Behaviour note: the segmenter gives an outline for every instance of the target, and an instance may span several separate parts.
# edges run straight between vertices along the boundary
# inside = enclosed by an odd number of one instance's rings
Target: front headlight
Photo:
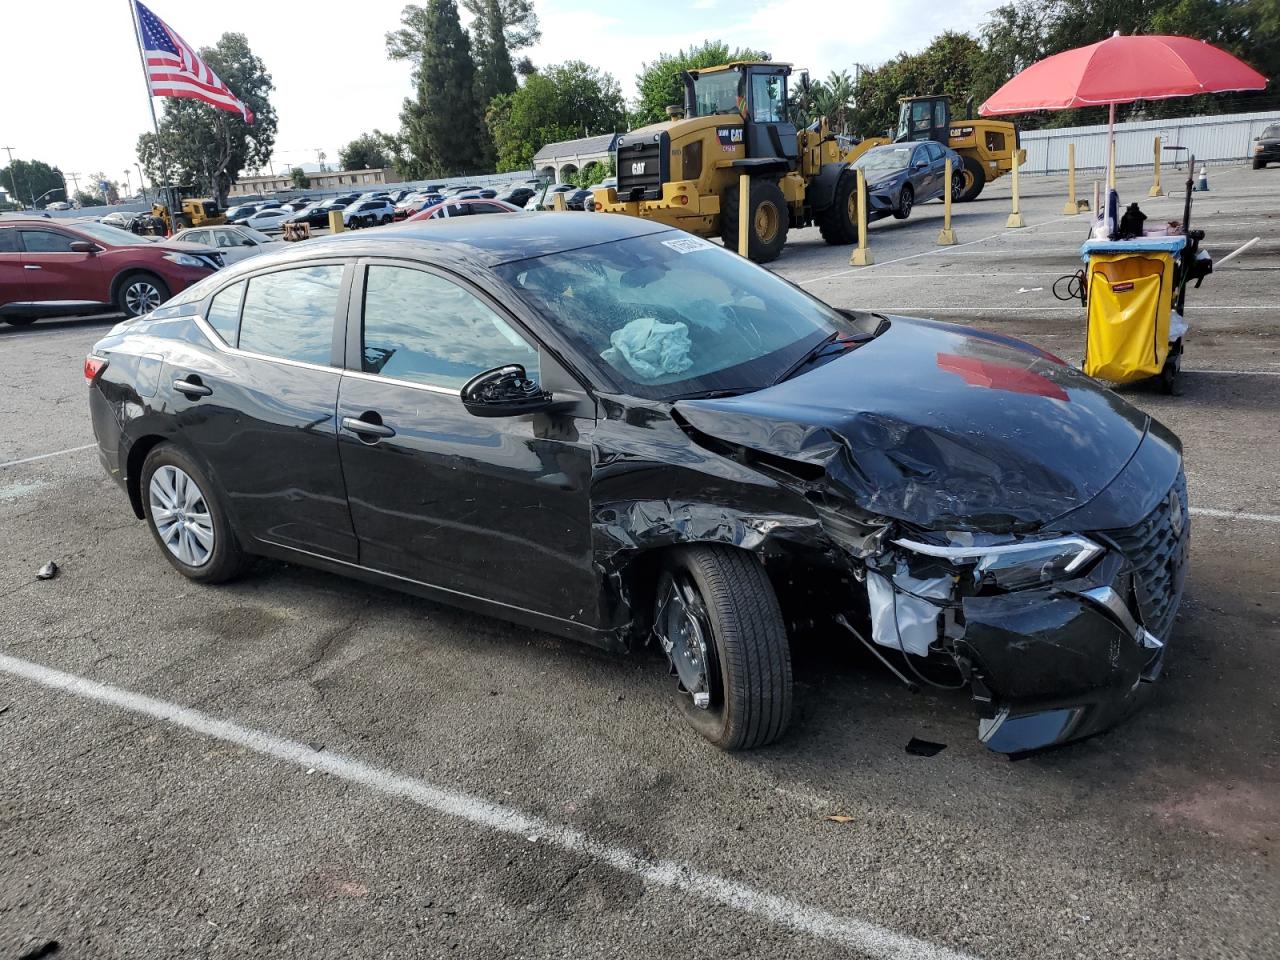
[[[194,256],[179,252],[171,252],[164,255],[164,259],[168,260],[178,265],[186,267],[203,267],[208,265]]]
[[[868,191],[883,191],[892,189],[895,185],[898,178],[895,176],[877,182],[868,187]]]
[[[917,554],[949,561],[958,567],[972,571],[976,584],[986,580],[1004,589],[1011,590],[1048,583],[1081,575],[1092,561],[1105,551],[1102,546],[1080,535],[1067,535],[1049,538],[1016,540],[1000,543],[939,545],[905,539],[893,540],[894,544]]]

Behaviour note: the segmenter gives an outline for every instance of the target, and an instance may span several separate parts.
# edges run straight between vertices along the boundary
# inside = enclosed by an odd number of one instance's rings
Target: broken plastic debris
[[[946,748],[946,744],[928,741],[912,737],[906,746],[906,752],[914,756],[933,757]]]
[[[824,820],[840,824],[846,824],[854,821],[854,817],[846,815],[828,815],[823,818]]]
[[[36,575],[37,579],[42,580],[50,580],[56,577],[59,572],[59,566],[52,560],[42,566],[38,571]]]

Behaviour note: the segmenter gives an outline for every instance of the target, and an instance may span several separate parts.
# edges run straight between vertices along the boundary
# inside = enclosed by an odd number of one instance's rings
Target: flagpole
[[[129,6],[134,29],[147,96],[147,101],[153,123],[153,127],[156,137],[156,143],[169,221],[167,227],[170,236],[174,231],[173,227],[176,223],[176,214],[172,187],[169,183],[168,171],[153,98],[141,35],[141,28],[134,0],[126,0]]]

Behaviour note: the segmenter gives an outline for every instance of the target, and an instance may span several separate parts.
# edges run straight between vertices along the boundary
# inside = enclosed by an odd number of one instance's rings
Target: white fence
[[[1280,123],[1280,111],[1174,118],[1116,124],[1117,167],[1151,166],[1154,136],[1162,136],[1164,147],[1182,147],[1186,150],[1164,150],[1164,163],[1183,162],[1188,154],[1194,155],[1197,163],[1241,162],[1251,157],[1251,143],[1268,125]],[[1027,160],[1022,169],[1023,174],[1061,173],[1067,169],[1067,146],[1074,142],[1076,166],[1080,169],[1103,169],[1106,165],[1107,124],[1020,132],[1020,144],[1027,150]]]

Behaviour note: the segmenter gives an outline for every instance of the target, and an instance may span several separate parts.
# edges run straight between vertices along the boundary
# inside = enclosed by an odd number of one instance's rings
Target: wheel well
[[[164,436],[152,435],[135,441],[129,452],[125,468],[126,487],[132,508],[139,519],[145,518],[142,500],[141,485],[141,471],[146,458],[153,449],[165,441]]]
[[[113,280],[111,288],[110,297],[112,304],[117,301],[120,291],[126,281],[135,276],[149,276],[161,281],[163,284],[163,279],[153,271],[142,268],[129,268],[122,272]]]

